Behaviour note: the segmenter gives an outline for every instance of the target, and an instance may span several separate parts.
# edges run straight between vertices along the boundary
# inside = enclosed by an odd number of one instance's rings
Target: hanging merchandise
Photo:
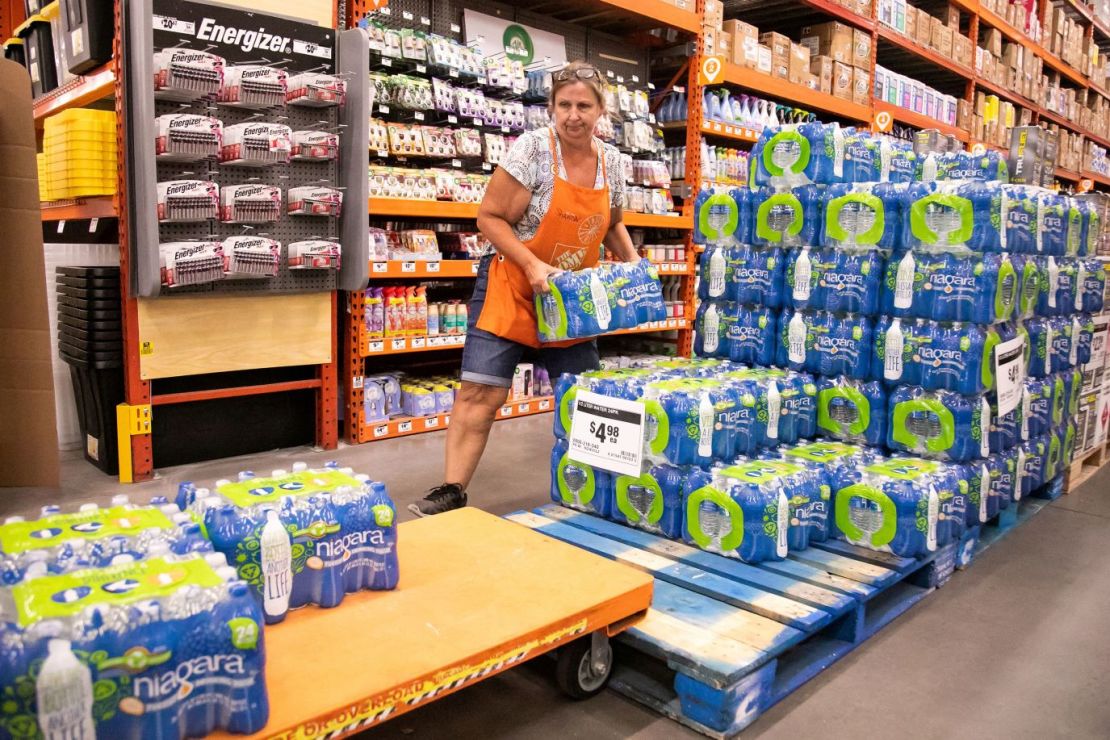
[[[225,223],[234,224],[259,224],[277,221],[280,216],[280,206],[282,199],[282,192],[279,187],[249,183],[247,184],[224,186],[220,192],[221,198],[220,220]]]
[[[290,159],[292,147],[292,131],[288,125],[270,123],[250,122],[224,127],[219,160],[222,165],[264,167],[288,163]]]
[[[291,155],[293,161],[308,161],[313,162],[334,161],[338,158],[339,140],[338,135],[322,131],[294,131],[293,135]]]
[[[216,219],[219,215],[220,198],[218,185],[214,182],[199,180],[177,180],[158,183],[158,218],[160,223],[177,222],[190,222]]]
[[[342,191],[335,188],[320,186],[291,187],[287,193],[288,203],[288,214],[300,216],[318,216],[338,218],[342,207],[343,196]]]
[[[345,104],[346,94],[346,84],[344,80],[334,75],[309,72],[291,74],[288,79],[288,90],[286,96],[286,103],[290,105],[316,108],[337,106]]]
[[[225,276],[225,257],[222,243],[208,241],[206,242],[180,242],[166,243],[159,245],[162,261],[161,276],[162,284],[169,288],[202,284],[222,280]]]
[[[255,109],[273,108],[285,104],[288,88],[288,77],[285,70],[273,67],[247,64],[249,65],[232,65],[225,68],[222,85],[219,92],[218,100],[222,105]]]
[[[168,161],[195,162],[207,159],[214,159],[219,156],[223,131],[223,123],[217,119],[208,116],[189,114],[170,114],[160,116],[155,120],[156,154],[159,159]]]
[[[338,270],[341,263],[341,246],[338,242],[327,240],[313,239],[304,241],[295,242],[288,245],[288,268],[293,269],[323,269]]]
[[[224,58],[207,52],[184,48],[173,48],[155,52],[153,59],[155,96],[160,99],[180,101],[191,101],[216,95],[224,82],[225,62]]]
[[[233,236],[223,241],[223,253],[227,261],[225,269],[229,279],[275,277],[278,273],[282,245],[277,241],[259,236]]]

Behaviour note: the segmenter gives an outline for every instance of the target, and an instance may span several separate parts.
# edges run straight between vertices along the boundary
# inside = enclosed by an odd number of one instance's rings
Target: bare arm
[[[493,245],[497,251],[523,270],[534,292],[549,292],[547,276],[561,271],[536,257],[516,236],[512,228],[524,215],[531,199],[531,192],[503,169],[498,168],[492,175],[479,209],[477,223],[479,230]]]
[[[611,208],[610,225],[603,242],[608,252],[621,262],[635,262],[640,259],[623,222],[623,208]]]

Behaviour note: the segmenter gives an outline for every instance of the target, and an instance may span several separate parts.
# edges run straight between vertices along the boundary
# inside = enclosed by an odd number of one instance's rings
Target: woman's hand
[[[535,294],[550,293],[550,286],[548,282],[548,277],[563,272],[563,271],[538,259],[533,259],[525,269],[525,275]]]

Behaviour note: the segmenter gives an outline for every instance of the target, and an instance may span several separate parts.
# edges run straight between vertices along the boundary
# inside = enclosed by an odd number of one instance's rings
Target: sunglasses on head
[[[595,67],[581,67],[574,70],[565,69],[554,72],[552,76],[555,81],[563,82],[575,78],[585,80],[600,77],[600,73]]]

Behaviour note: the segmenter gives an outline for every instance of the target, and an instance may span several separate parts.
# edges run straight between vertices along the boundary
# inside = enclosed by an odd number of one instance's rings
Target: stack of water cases
[[[552,498],[557,502],[749,562],[784,558],[790,548],[804,549],[812,538],[823,539],[827,536],[828,487],[822,487],[819,473],[803,464],[771,459],[769,451],[813,437],[816,432],[816,388],[810,375],[772,368],[753,368],[726,360],[644,360],[641,367],[561,376],[556,385],[555,445],[552,454]],[[576,397],[582,389],[614,398],[643,401],[646,413],[644,463],[639,475],[618,475],[570,459],[568,443]]]
[[[260,477],[249,471],[240,472],[237,481],[218,480],[210,490],[189,482],[181,483],[176,503],[202,525],[214,548],[232,563],[258,603],[267,624],[283,621],[289,609],[312,604],[330,608],[339,605],[347,593],[365,589],[388,590],[395,588],[399,578],[395,508],[383,484],[334,465],[314,471],[298,461],[290,471],[275,469],[269,477]]]
[[[0,689],[3,699],[0,733],[8,737],[82,738],[105,737],[197,738],[219,730],[249,734],[263,729],[268,717],[261,611],[246,584],[202,535],[201,527],[175,505],[156,499],[148,506],[132,505],[121,495],[106,509],[89,503],[74,513],[62,514],[57,507],[45,507],[37,521],[11,517],[0,528],[0,642]]]
[[[826,437],[890,453],[903,462],[873,462],[852,469],[867,475],[844,486],[854,492],[834,505],[836,534],[853,542],[906,552],[894,512],[901,510],[894,491],[919,499],[929,547],[946,542],[948,520],[960,519],[958,530],[984,522],[1012,501],[1058,479],[1070,457],[1079,384],[1074,369],[1088,355],[1093,324],[1088,314],[1101,309],[1104,276],[1092,256],[1099,218],[1084,202],[1038,188],[1009,185],[1005,162],[995,153],[917,153],[903,144],[835,125],[809,123],[766,130],[752,152],[751,188],[705,191],[697,199],[696,240],[706,245],[700,273],[696,352],[810,373],[816,377],[818,432]],[[994,347],[1018,336],[1026,338],[1027,381],[1018,408],[998,418]],[[768,311],[779,310],[776,337],[753,340],[752,323],[766,331]],[[772,283],[753,292],[744,289],[766,277]],[[931,461],[904,462],[909,454]],[[871,499],[855,492],[879,490]]]

